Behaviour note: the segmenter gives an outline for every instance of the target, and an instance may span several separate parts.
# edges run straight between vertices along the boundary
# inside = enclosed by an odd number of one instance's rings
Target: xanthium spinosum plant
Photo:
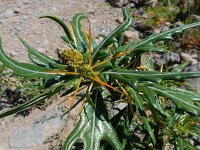
[[[190,28],[200,26],[200,22],[184,25],[158,34],[152,35],[144,39],[127,43],[123,43],[124,33],[130,26],[134,22],[130,9],[126,7],[123,10],[124,22],[115,29],[108,35],[97,45],[92,38],[90,23],[89,19],[83,14],[79,13],[75,15],[69,25],[57,17],[53,16],[46,16],[40,17],[51,19],[60,25],[64,31],[65,35],[60,37],[69,46],[61,52],[58,60],[53,59],[36,50],[20,37],[18,38],[27,49],[29,58],[34,64],[23,63],[16,61],[8,56],[3,50],[1,43],[0,48],[0,60],[4,65],[13,70],[16,75],[31,78],[40,78],[44,79],[43,89],[45,89],[43,94],[37,96],[33,99],[8,110],[4,111],[0,113],[0,118],[22,111],[35,105],[41,102],[64,89],[74,91],[67,113],[79,103],[81,103],[79,110],[80,119],[75,128],[65,141],[63,149],[70,150],[75,143],[82,142],[84,150],[111,149],[119,150],[126,149],[164,149],[167,144],[171,144],[175,149],[197,149],[190,142],[191,137],[195,140],[199,140],[200,136],[200,121],[199,117],[200,113],[199,104],[200,100],[200,96],[190,89],[186,90],[180,88],[186,84],[184,80],[188,78],[193,78],[200,77],[200,72],[182,72],[189,63],[186,62],[170,70],[165,66],[161,69],[157,69],[152,59],[148,54],[152,52],[157,53],[167,53],[166,46],[157,43],[161,41],[173,41],[172,35],[183,31]],[[126,104],[124,108],[119,110],[114,116],[109,115],[111,110],[107,103],[118,104],[122,103]],[[86,88],[85,92],[81,98],[77,100],[77,94],[82,87]],[[81,22],[84,18],[88,23],[88,31],[84,30]]]

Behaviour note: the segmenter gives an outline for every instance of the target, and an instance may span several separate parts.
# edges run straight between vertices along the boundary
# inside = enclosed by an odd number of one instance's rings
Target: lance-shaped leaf
[[[61,90],[65,85],[63,84],[60,85],[55,87],[51,90],[50,90],[47,92],[46,92],[43,94],[31,100],[24,103],[13,108],[12,108],[0,113],[0,118],[2,118],[13,114],[16,113],[20,112],[32,107],[41,102],[45,100]]]
[[[69,30],[64,21],[63,22],[60,18],[53,16],[42,16],[38,18],[48,18],[58,23],[63,29],[68,38],[72,41],[72,38]]]
[[[35,65],[24,63],[20,63],[14,60],[7,56],[5,52],[3,50],[1,42],[1,38],[0,40],[0,60],[4,65],[13,70],[15,74],[26,77],[34,78],[39,77],[39,78],[43,78],[47,79],[48,78],[52,78],[58,76],[58,75],[54,73],[55,70],[49,68],[37,66]]]
[[[126,89],[129,94],[134,98],[136,107],[137,107],[139,113],[146,129],[151,138],[153,142],[153,144],[156,144],[156,139],[153,131],[146,116],[143,104],[143,98],[139,95],[137,91],[132,88],[127,86]]]
[[[158,82],[162,80],[178,80],[182,79],[193,78],[200,77],[200,72],[166,72],[166,73],[150,71],[137,71],[121,69],[113,69],[113,71],[104,72],[104,74],[109,74],[114,78],[121,79],[125,78],[134,81],[149,81]]]
[[[147,86],[146,85],[138,84],[139,88],[144,95],[147,100],[148,103],[150,104],[151,108],[152,111],[155,111],[155,109],[159,112],[163,114],[161,115],[165,115],[165,113],[160,102],[160,100],[155,92]],[[155,113],[157,114],[156,112],[152,112]],[[158,119],[157,117],[156,119]]]
[[[128,7],[126,7],[122,9],[125,20],[126,19],[124,23],[119,26],[107,36],[104,39],[95,49],[95,50],[93,54],[93,58],[94,58],[98,51],[106,46],[107,46],[112,43],[109,43],[109,41],[112,41],[110,40],[116,37],[123,32],[129,28],[133,21],[133,19],[130,11]]]
[[[72,23],[73,31],[73,32],[75,36],[77,44],[77,50],[78,50],[83,53],[84,52],[88,49],[89,49],[88,46],[87,35],[82,29],[81,23],[80,23],[82,19],[87,19],[89,23],[89,27],[90,25],[90,23],[88,19],[84,14],[80,13],[79,13],[77,14],[73,17]],[[92,41],[93,46],[95,47],[94,41]]]
[[[100,142],[103,140],[107,142],[116,150],[122,150],[122,147],[119,140],[118,139],[115,131],[111,124],[106,120],[102,114],[100,116],[95,114],[97,113],[93,106],[86,104],[83,109],[80,116],[80,120],[76,127],[75,128],[70,134],[66,140],[64,148],[65,150],[69,150],[76,142],[78,142],[82,141],[84,145],[84,150],[99,150],[100,148]]]
[[[197,101],[197,98],[199,102],[200,97],[194,97],[194,94],[191,98],[187,93],[181,92],[180,94],[177,90],[168,88],[161,86],[150,86],[149,88],[153,90],[159,94],[160,95],[164,96],[168,98],[172,101],[180,108],[184,109],[186,111],[198,116],[199,114],[200,116],[200,108],[199,110],[200,105],[196,104],[195,105],[195,101]]]
[[[66,66],[59,64],[53,59],[49,57],[38,51],[32,47],[24,40],[19,37],[18,37],[22,43],[28,50],[29,57],[33,62],[34,63],[41,65],[45,65],[46,67],[50,67],[55,66],[53,67],[57,68],[61,70],[63,70],[67,67]]]
[[[134,52],[136,48],[137,51],[138,50],[143,49],[144,51],[144,47],[149,47],[149,49],[155,49],[152,47],[157,47],[153,45],[155,43],[162,40],[166,40],[173,39],[172,36],[174,33],[178,33],[184,30],[194,27],[200,26],[200,22],[196,22],[198,23],[187,24],[189,25],[184,25],[180,27],[169,30],[162,33],[151,35],[153,36],[150,36],[143,40],[138,42],[128,43],[128,44],[121,47],[120,46],[118,50],[117,48],[117,52],[126,51]]]

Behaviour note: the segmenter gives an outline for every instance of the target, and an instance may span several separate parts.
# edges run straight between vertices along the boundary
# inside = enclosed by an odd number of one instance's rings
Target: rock
[[[193,15],[192,18],[192,22],[200,22],[200,16],[198,15]]]
[[[198,61],[195,57],[194,59],[195,55],[192,55],[185,53],[182,52],[180,55],[180,56],[183,61],[191,62],[191,64],[197,64],[198,62]]]
[[[109,0],[110,4],[116,7],[120,8],[128,4],[128,1],[126,0],[110,0],[110,2]]]
[[[127,5],[131,8],[135,8],[135,4],[134,3],[130,3]]]
[[[122,23],[124,22],[124,18],[122,17],[118,17],[116,21],[121,24]]]
[[[165,26],[169,26],[167,27],[171,26],[171,23],[170,22],[165,22]]]
[[[142,18],[147,19],[148,17],[148,15],[147,14],[143,14],[142,17]]]
[[[164,32],[169,30],[170,29],[169,26],[163,26],[161,30],[161,32]]]
[[[135,30],[135,31],[128,30],[124,32],[124,43],[133,41],[135,39],[139,39],[139,32]]]
[[[172,52],[169,52],[167,55],[167,61],[170,63],[174,63],[172,64],[176,63],[179,63],[180,61],[180,55],[176,53]]]
[[[55,109],[50,110],[47,114],[40,119],[34,124],[27,126],[24,127],[20,129],[14,133],[10,135],[9,141],[11,149],[12,148],[26,148],[43,144],[44,142],[48,137],[61,130],[61,129],[66,123],[66,119],[64,116],[62,119],[59,117],[62,113],[62,110],[57,108],[53,108]]]
[[[11,57],[15,57],[19,54],[17,52],[13,51],[11,51],[10,54]]]
[[[149,0],[148,5],[149,5],[154,8],[157,6],[158,2],[157,0]]]
[[[198,94],[200,94],[200,83],[199,85],[200,81],[200,78],[195,78],[191,79],[187,79],[187,80],[190,84],[191,86],[192,84],[193,88],[194,86]],[[192,65],[191,65],[184,70],[184,71],[191,72],[200,71],[200,62],[197,63]]]
[[[29,0],[23,0],[23,4],[26,5],[31,4],[31,1]]]
[[[15,8],[13,12],[16,14],[19,14],[21,10],[19,8],[16,8],[16,10]]]
[[[179,27],[184,25],[183,22],[179,21],[175,23],[175,27]]]
[[[23,148],[33,146],[39,145],[43,143],[44,139],[44,135],[43,130],[42,123],[38,123],[40,124],[35,124],[28,127],[25,127],[12,134],[10,137],[10,141],[9,141],[11,149],[12,148]]]

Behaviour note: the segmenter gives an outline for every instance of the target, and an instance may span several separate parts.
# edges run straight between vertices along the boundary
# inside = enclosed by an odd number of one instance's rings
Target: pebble
[[[124,18],[122,17],[118,17],[116,21],[121,24],[122,23],[124,22]]]
[[[192,22],[200,22],[200,16],[198,15],[193,15],[192,18]]]
[[[189,83],[196,88],[198,94],[200,94],[200,83],[199,85],[200,81],[200,78],[195,78],[191,79],[188,79]],[[185,71],[193,72],[198,71],[200,71],[200,62],[197,63],[192,65],[186,68]]]
[[[126,0],[110,0],[110,2],[109,0],[110,4],[116,7],[121,8],[127,4],[128,4],[128,1]]]
[[[180,55],[178,53],[170,52],[166,55],[168,56],[166,57],[168,62],[171,63],[179,63],[181,59],[180,60]]]
[[[139,32],[135,30],[135,31],[128,30],[124,32],[124,42],[127,43],[125,42],[130,42],[134,40],[135,39],[139,39]]]
[[[169,22],[165,22],[165,26],[171,26],[171,23]]]
[[[175,27],[179,27],[185,24],[182,23],[184,22],[179,21],[175,23]]]
[[[164,32],[169,30],[170,29],[169,26],[163,26],[161,30],[161,32]]]
[[[22,11],[18,8],[16,8],[16,10],[15,8],[13,12],[16,14],[18,14]]]
[[[23,4],[26,5],[31,4],[31,1],[29,0],[23,0]]]
[[[18,53],[14,51],[11,51],[10,54],[11,57],[15,57],[18,56]]]
[[[197,64],[198,62],[198,60],[194,58],[195,56],[196,55],[191,55],[187,53],[183,53],[183,51],[180,55],[181,59],[184,61],[191,62],[191,64]]]

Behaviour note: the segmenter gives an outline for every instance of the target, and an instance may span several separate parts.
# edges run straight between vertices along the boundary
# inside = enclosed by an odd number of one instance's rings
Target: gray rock
[[[35,124],[28,127],[25,127],[19,130],[11,135],[10,136],[10,141],[9,141],[11,149],[12,148],[23,148],[27,147],[34,146],[42,144],[44,140],[44,136],[42,123],[38,123],[40,124]]]
[[[169,26],[163,26],[161,30],[161,32],[164,32],[170,29]]]
[[[125,42],[130,42],[136,39],[139,39],[139,32],[135,30],[135,31],[128,30],[124,32],[124,42],[127,43]]]
[[[110,0],[110,2],[109,0],[110,4],[116,7],[119,7],[120,8],[126,5],[127,3],[128,5],[128,1],[126,0]]]
[[[165,26],[171,26],[171,23],[169,22],[165,22]]]
[[[11,57],[14,57],[18,55],[18,53],[14,51],[11,51],[10,54]]]
[[[200,22],[200,16],[198,15],[193,15],[192,18],[192,22]]]
[[[28,5],[26,4],[31,4],[31,1],[29,0],[23,0],[23,4]]]
[[[121,24],[122,23],[124,22],[124,18],[122,17],[118,17],[116,21]]]
[[[22,11],[18,8],[16,8],[16,10],[15,8],[13,12],[16,14],[18,14]]]
[[[34,124],[27,126],[24,127],[20,129],[14,133],[10,135],[9,143],[11,148],[26,148],[43,144],[47,138],[55,133],[59,132],[61,129],[66,123],[66,117],[65,117],[61,119],[60,116],[62,114],[62,110],[60,109],[55,108],[51,110],[50,110],[47,114],[41,118]]]
[[[167,55],[167,61],[171,63],[179,63],[181,59],[180,60],[180,55],[176,53],[173,52],[169,52]]]
[[[198,62],[194,55],[186,54],[188,53],[181,53],[180,56],[183,61],[187,61],[192,63],[190,64],[197,64]]]
[[[188,79],[189,83],[196,88],[198,94],[200,94],[200,78],[194,78],[192,79]],[[191,71],[189,72],[196,71],[200,71],[200,62],[197,62],[199,63],[190,66],[185,69],[185,71]]]
[[[154,8],[157,6],[158,2],[157,0],[149,0],[148,4],[152,6]]]

